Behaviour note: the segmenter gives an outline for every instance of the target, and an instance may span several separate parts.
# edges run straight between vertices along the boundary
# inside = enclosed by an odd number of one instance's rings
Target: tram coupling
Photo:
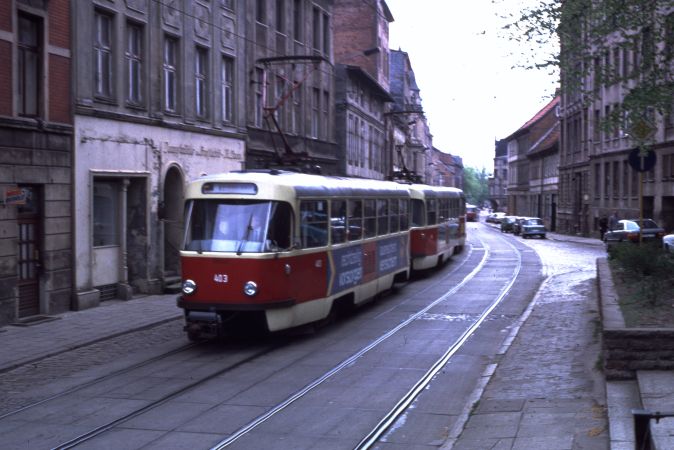
[[[217,312],[197,311],[188,311],[186,314],[186,324],[183,329],[191,339],[210,339],[220,337],[222,330],[222,321],[221,316]]]

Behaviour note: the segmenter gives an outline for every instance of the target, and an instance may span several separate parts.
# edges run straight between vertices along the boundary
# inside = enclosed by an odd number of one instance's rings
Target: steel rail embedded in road
[[[195,387],[212,379],[224,374],[277,349],[280,345],[272,345],[237,362],[189,384],[166,395],[159,399],[148,404],[143,407],[80,435],[75,438],[70,440],[55,447],[51,450],[64,450],[72,448],[97,436],[113,428],[118,425],[142,414],[157,407]]]
[[[437,373],[448,363],[450,359],[464,344],[467,340],[478,328],[491,313],[502,301],[512,288],[521,270],[522,260],[520,252],[515,249],[518,255],[517,264],[510,280],[503,288],[499,294],[491,304],[487,307],[473,324],[465,330],[462,334],[418,381],[384,417],[377,425],[355,448],[361,450],[368,449],[378,441],[380,437],[384,434],[409,407],[418,396],[431,382]],[[489,248],[485,244],[486,254],[489,253]],[[514,248],[510,243],[507,244]]]
[[[0,415],[1,420],[32,408],[73,393],[101,382],[105,381],[114,377],[128,373],[145,366],[199,345],[198,343],[189,343],[178,348],[159,355],[147,360],[130,366],[107,374],[103,376],[93,379],[87,382],[46,398],[22,407],[13,411]]]
[[[386,340],[416,320],[432,308],[444,301],[466,284],[480,272],[488,260],[489,250],[485,245],[485,252],[479,264],[458,284],[441,296],[422,309],[411,316],[407,319],[340,363],[332,369],[310,383],[274,407],[239,429],[226,438],[211,448],[211,450],[220,450],[230,445],[272,417],[277,414],[302,397],[347,367],[351,366],[354,362]]]

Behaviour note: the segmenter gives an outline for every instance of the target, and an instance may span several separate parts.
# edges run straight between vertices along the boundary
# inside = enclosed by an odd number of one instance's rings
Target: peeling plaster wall
[[[131,212],[136,212],[127,220],[141,228],[130,230],[126,237],[133,237],[129,243],[136,250],[145,244],[147,255],[129,254],[129,262],[134,263],[134,270],[129,276],[153,278],[160,276],[162,238],[157,215],[164,176],[171,165],[179,166],[188,182],[204,173],[215,173],[241,169],[244,158],[245,141],[238,139],[122,122],[85,116],[77,116],[75,120],[75,202],[77,214],[75,222],[76,288],[79,292],[92,289],[92,187],[93,175],[130,178],[135,180],[137,176],[146,179],[146,200],[139,199],[138,186],[134,186],[129,193]],[[147,265],[142,276],[138,271],[141,256],[146,259]],[[143,286],[142,280],[129,279],[130,283],[137,287]],[[138,220],[146,222],[147,230],[143,230]],[[145,205],[145,213],[138,212],[139,205]],[[120,269],[111,266],[112,271]]]

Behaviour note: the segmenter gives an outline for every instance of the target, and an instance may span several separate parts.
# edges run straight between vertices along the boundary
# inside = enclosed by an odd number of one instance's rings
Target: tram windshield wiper
[[[246,229],[245,233],[243,237],[239,242],[237,250],[237,255],[241,255],[242,254],[242,250],[245,244],[249,239],[250,234],[253,229],[252,225],[253,217],[254,213],[251,213]]]

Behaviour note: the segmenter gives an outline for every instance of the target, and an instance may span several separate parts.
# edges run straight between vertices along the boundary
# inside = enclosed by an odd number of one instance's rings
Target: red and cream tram
[[[203,177],[189,184],[186,191],[186,215],[184,244],[181,253],[183,289],[177,305],[184,309],[188,336],[193,339],[218,335],[231,324],[258,320],[270,332],[326,319],[334,305],[359,305],[391,287],[394,281],[407,279],[411,263],[422,268],[432,259],[437,262],[453,251],[463,230],[458,208],[448,209],[450,199],[462,199],[460,190],[373,180],[341,178],[274,170],[264,171],[236,172]],[[409,239],[416,239],[418,231],[421,251]],[[410,259],[410,247],[416,252]]]
[[[412,270],[421,270],[439,266],[454,254],[460,252],[465,244],[465,215],[461,212],[465,210],[465,200],[463,192],[458,188],[412,184],[410,188],[412,198],[411,209],[410,246],[411,266]]]

